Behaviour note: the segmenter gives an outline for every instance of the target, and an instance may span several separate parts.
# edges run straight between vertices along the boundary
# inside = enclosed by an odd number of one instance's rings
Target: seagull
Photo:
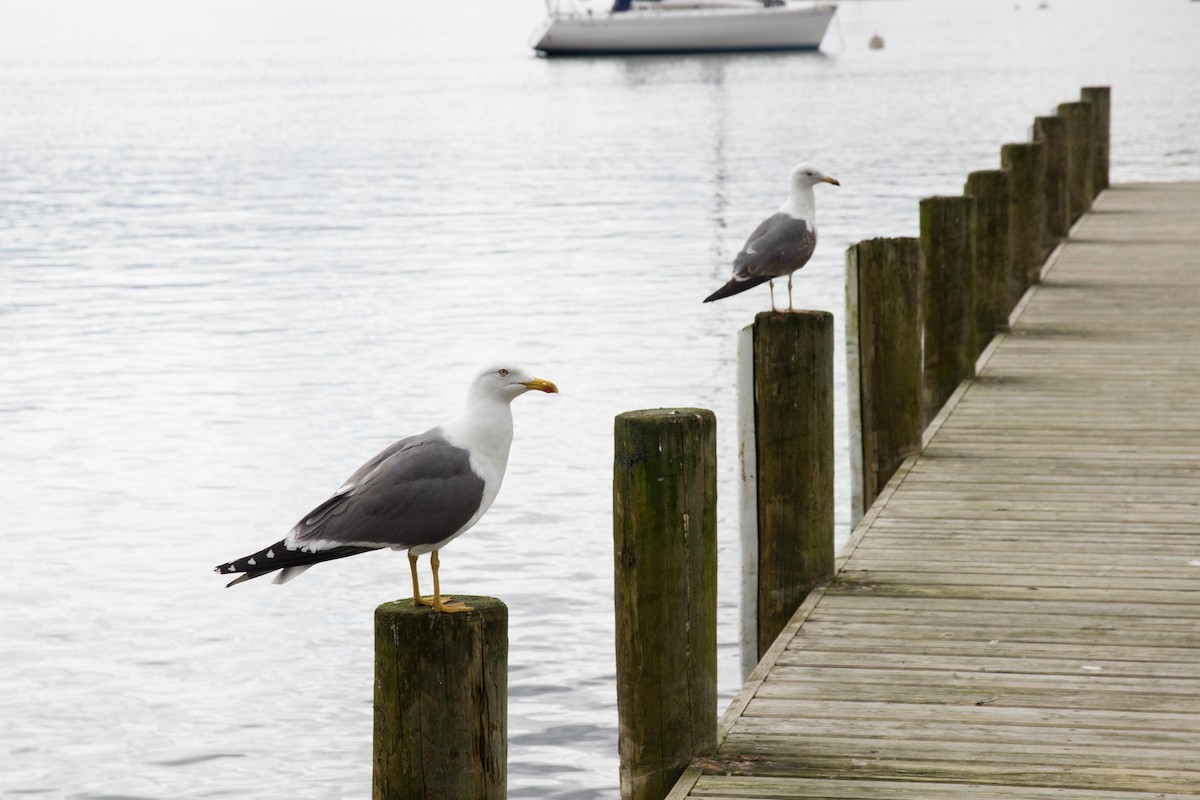
[[[765,282],[770,284],[772,311],[776,311],[773,290],[773,278],[788,275],[789,311],[793,310],[792,301],[792,273],[805,265],[815,249],[817,238],[813,186],[821,182],[839,186],[839,182],[807,162],[792,168],[790,178],[791,190],[787,199],[775,214],[764,220],[751,234],[733,262],[733,278],[703,301],[707,303],[739,293]]]
[[[365,463],[326,501],[311,511],[280,541],[254,554],[214,567],[221,574],[241,573],[228,587],[278,570],[275,583],[285,583],[315,564],[380,549],[407,550],[412,580],[414,604],[431,607],[436,612],[460,612],[474,610],[464,604],[451,602],[440,594],[438,551],[478,522],[498,495],[508,460],[514,430],[510,402],[529,390],[558,393],[555,383],[532,376],[520,367],[496,365],[479,372],[469,387],[465,407],[458,415],[426,432],[398,440]],[[430,552],[434,594],[427,598],[420,594],[416,558]]]

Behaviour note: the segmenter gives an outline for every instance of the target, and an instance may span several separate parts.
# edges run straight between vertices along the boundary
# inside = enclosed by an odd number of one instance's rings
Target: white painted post
[[[865,512],[865,481],[863,448],[860,345],[859,340],[859,290],[857,265],[851,263],[853,247],[847,251],[846,288],[846,329],[845,346],[846,350],[851,481],[851,531],[855,528]]]
[[[737,342],[737,403],[739,442],[740,491],[739,496],[739,524],[742,562],[741,573],[741,613],[740,646],[742,681],[746,680],[758,663],[758,519],[757,460],[755,418],[753,324],[739,331]]]

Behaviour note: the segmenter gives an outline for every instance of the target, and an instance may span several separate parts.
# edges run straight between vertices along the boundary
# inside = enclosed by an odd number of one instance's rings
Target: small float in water
[[[787,2],[783,0],[617,0],[609,11],[595,12],[574,6],[564,12],[558,0],[547,0],[548,19],[535,31],[531,44],[539,53],[550,56],[567,55],[601,55],[755,51],[817,50],[836,10],[836,4]]]

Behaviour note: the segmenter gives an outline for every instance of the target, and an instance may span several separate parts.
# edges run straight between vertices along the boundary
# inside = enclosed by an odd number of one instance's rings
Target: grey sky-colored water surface
[[[1114,180],[1200,180],[1200,4],[1183,0],[1054,0],[1042,11],[1030,0],[844,2],[821,53],[547,61],[531,56],[525,40],[543,12],[537,0],[419,2],[12,0],[0,4],[0,536],[6,568],[0,598],[0,795],[72,798],[363,798],[370,790],[372,608],[407,591],[405,558],[382,552],[321,566],[282,588],[260,581],[227,592],[211,567],[281,535],[378,448],[451,415],[477,367],[501,354],[560,384],[561,396],[523,396],[514,405],[517,434],[505,487],[485,521],[442,554],[447,589],[502,597],[511,607],[510,797],[567,800],[617,797],[611,590],[611,423],[616,412],[648,406],[707,406],[718,412],[721,465],[721,705],[738,689],[734,337],[768,301],[765,287],[704,307],[749,231],[785,199],[789,167],[808,159],[843,183],[816,190],[821,244],[796,281],[797,304],[842,314],[843,249],[863,237],[915,234],[920,196],[959,192],[968,171],[997,166],[1000,143],[1027,138],[1030,122],[1089,83],[1113,85]],[[849,532],[843,364],[838,350],[838,537]],[[884,51],[866,49],[873,32],[888,40]]]

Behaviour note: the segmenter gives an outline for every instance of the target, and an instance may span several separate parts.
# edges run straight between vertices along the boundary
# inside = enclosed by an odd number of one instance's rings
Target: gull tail
[[[314,564],[367,552],[378,548],[366,547],[342,546],[315,552],[288,549],[282,540],[254,554],[215,567],[214,571],[223,574],[244,573],[228,584],[226,588],[281,569],[281,571],[274,582],[282,583],[297,576]]]
[[[722,287],[706,298],[703,302],[707,303],[737,294],[759,285],[771,279],[768,277],[750,277],[752,278],[740,279],[736,278],[732,279]]]

